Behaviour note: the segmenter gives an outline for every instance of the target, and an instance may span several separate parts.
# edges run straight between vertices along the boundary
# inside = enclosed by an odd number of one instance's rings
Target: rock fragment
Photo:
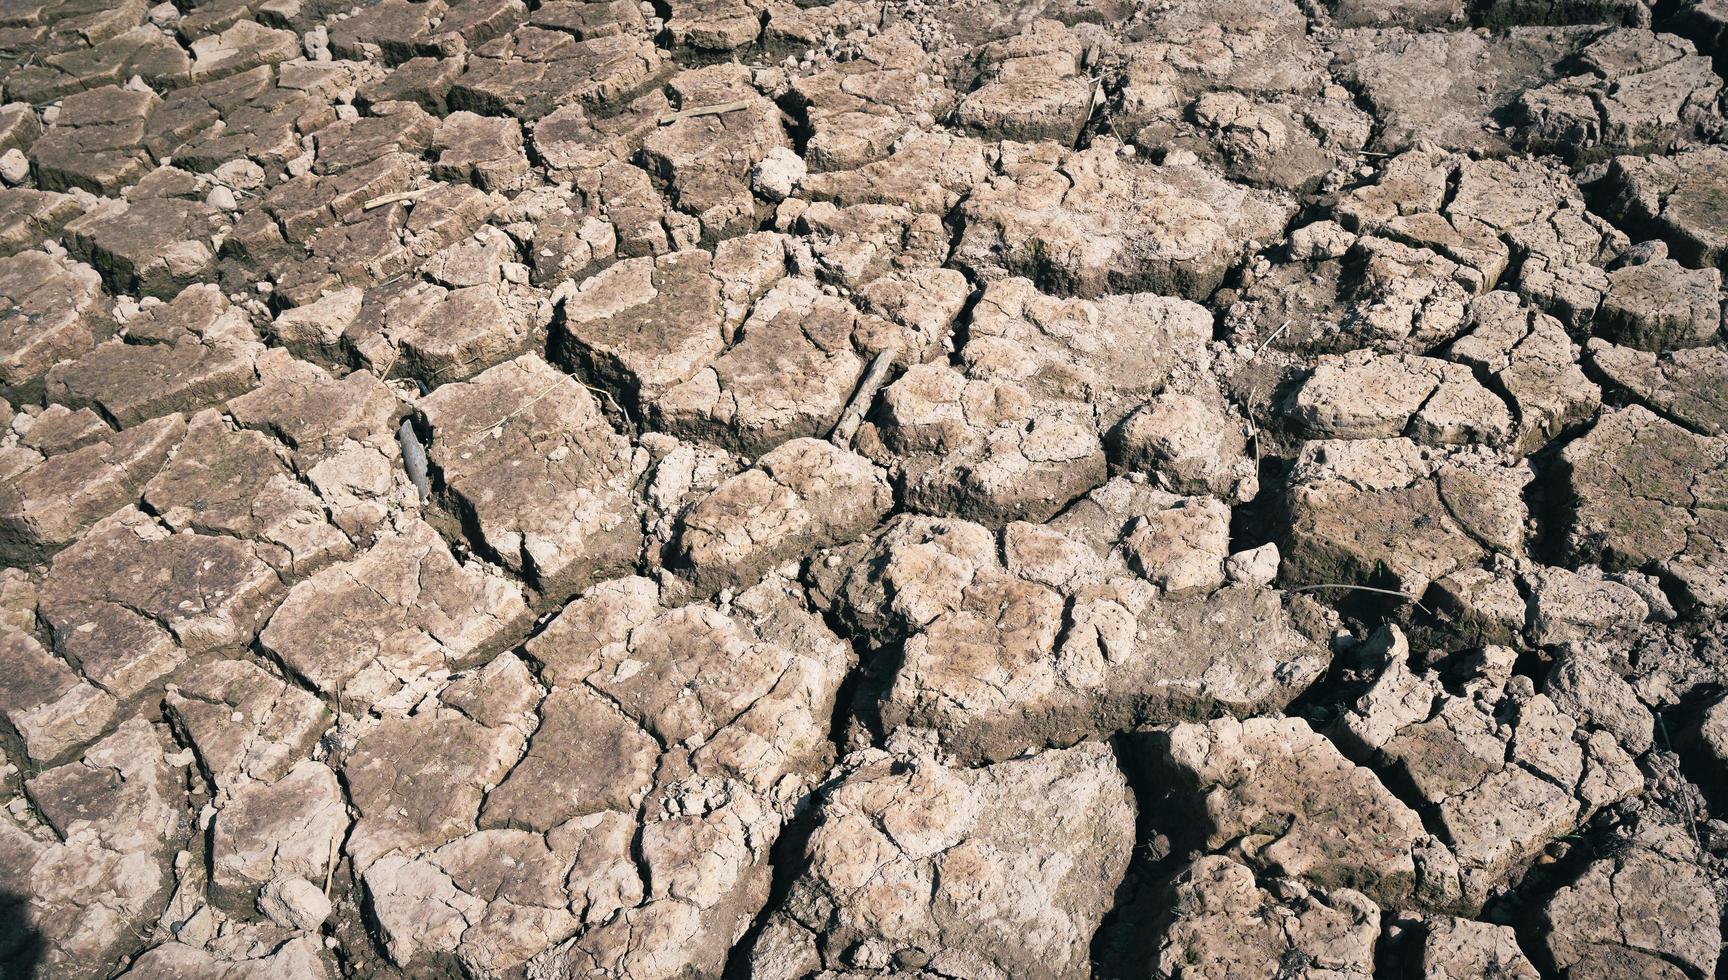
[[[1295,961],[1332,977],[1371,977],[1381,914],[1379,908],[1360,893],[1344,888],[1313,890],[1297,882],[1281,881],[1262,888],[1249,868],[1224,856],[1201,856],[1178,872],[1170,887],[1168,919],[1157,941],[1157,967],[1168,976],[1218,977],[1275,974]]]
[[[594,393],[530,353],[476,375],[471,381],[445,386],[419,402],[418,409],[432,435],[428,456],[455,508],[478,530],[479,544],[498,562],[530,578],[541,592],[562,596],[632,567],[641,549],[641,531],[630,494],[634,479],[630,446],[611,428]]]
[[[1657,352],[1712,344],[1720,329],[1722,320],[1721,271],[1717,269],[1688,269],[1667,258],[1649,262],[1623,266],[1608,273],[1608,288],[1597,314],[1594,333],[1614,343]]]
[[[1471,31],[1424,31],[1362,28],[1342,32],[1333,46],[1343,78],[1362,93],[1380,123],[1372,149],[1396,152],[1424,139],[1446,149],[1503,152],[1510,147],[1499,126],[1489,125],[1493,114],[1511,105],[1525,91],[1554,79],[1557,65],[1582,44],[1576,32],[1516,30],[1493,43]]]
[[[191,412],[243,394],[258,385],[255,362],[263,352],[244,315],[212,286],[202,285],[184,289],[171,301],[127,324],[127,336],[106,341],[74,360],[63,361],[50,370],[46,386],[50,400],[75,408],[90,407],[121,428],[174,412]]]
[[[79,541],[56,555],[43,580],[40,614],[52,632],[55,649],[78,663],[91,680],[120,697],[134,694],[190,655],[247,646],[285,593],[285,586],[258,546],[231,537],[190,532],[175,533],[130,505],[97,522]]]
[[[1423,980],[1447,980],[1472,976],[1504,978],[1508,980],[1535,980],[1540,976],[1518,944],[1516,933],[1511,927],[1458,918],[1441,916],[1428,920],[1424,925],[1420,951],[1420,960]]]
[[[1177,494],[1210,495],[1238,503],[1254,498],[1260,486],[1250,450],[1250,431],[1242,421],[1232,416],[1220,399],[1164,391],[1145,403],[1125,418],[1111,435],[1113,463],[1128,472],[1146,472],[1163,488]]]
[[[1221,718],[1205,724],[1185,723],[1146,736],[1151,756],[1188,790],[1209,849],[1229,847],[1252,867],[1266,873],[1299,878],[1318,888],[1351,888],[1383,903],[1409,902],[1433,870],[1418,862],[1440,849],[1415,812],[1397,799],[1369,770],[1352,765],[1331,742],[1296,718]],[[1348,812],[1348,821],[1335,817]]]
[[[33,636],[9,627],[0,632],[0,661],[5,679],[0,685],[0,710],[23,741],[29,757],[42,763],[56,760],[72,748],[90,742],[111,722],[116,710],[115,698],[81,678],[68,664],[50,654]]]
[[[959,758],[1007,759],[1023,751],[1104,736],[1145,724],[1269,710],[1286,704],[1324,669],[1327,654],[1315,644],[1303,602],[1253,585],[1221,587],[1224,544],[1213,544],[1211,589],[1169,580],[1185,592],[1171,595],[1130,571],[1129,561],[1152,560],[1147,549],[1138,560],[1119,551],[1145,537],[1131,515],[1216,513],[1205,501],[1183,501],[1117,480],[1076,506],[1065,519],[1052,525],[1010,524],[998,534],[969,522],[908,516],[895,519],[871,541],[837,550],[813,563],[809,573],[836,613],[880,643],[895,643],[903,651],[877,707],[884,728],[928,732]]]
[[[1708,205],[1728,176],[1728,150],[1712,146],[1667,156],[1619,156],[1612,162],[1608,178],[1613,194],[1608,213],[1629,226],[1651,232],[1667,242],[1671,256],[1692,268],[1721,267],[1728,240],[1728,227],[1718,210]]]
[[[1206,363],[1212,326],[1210,313],[1196,303],[1138,292],[1101,300],[1061,299],[1041,293],[1027,279],[1011,278],[988,284],[974,308],[960,359],[970,378],[1014,382],[1042,401],[1078,401],[1090,404],[1101,432],[1111,429],[1136,405],[1176,379],[1187,376]]]
[[[459,563],[436,532],[424,522],[415,521],[379,536],[377,543],[351,561],[332,565],[293,587],[258,638],[262,648],[329,697],[341,693],[350,704],[370,704],[398,692],[407,683],[429,671],[463,666],[510,642],[528,610],[519,589],[477,562]]]
[[[617,104],[664,69],[665,55],[642,35],[622,33],[578,40],[570,34],[534,26],[525,26],[476,46],[468,58],[466,70],[451,86],[448,97],[451,108],[487,115],[509,115],[528,121],[540,119],[568,102],[597,107]]]
[[[183,791],[176,785],[160,733],[145,720],[132,719],[92,747],[79,760],[41,772],[25,785],[29,801],[9,787],[4,813],[0,813],[0,861],[8,880],[27,887],[30,901],[22,906],[26,925],[39,936],[38,961],[45,969],[81,974],[101,972],[135,941],[130,931],[147,926],[167,901],[171,879],[167,858],[190,831]]]
[[[1457,863],[1458,885],[1464,906],[1473,910],[1553,839],[1572,832],[1598,810],[1635,792],[1642,781],[1630,758],[1609,731],[1586,732],[1549,697],[1490,675],[1472,686],[1472,698],[1448,696],[1437,678],[1412,674],[1404,660],[1408,653],[1401,634],[1382,639],[1386,668],[1378,680],[1339,721],[1338,742],[1346,751],[1410,785],[1414,804],[1427,808],[1437,832],[1444,834]]]
[[[309,754],[313,741],[323,732],[330,714],[315,696],[245,660],[223,660],[183,674],[163,700],[169,716],[198,754],[200,765],[219,792],[231,791],[252,780],[273,782],[286,775],[296,762]]]
[[[1056,20],[1033,21],[1019,36],[987,45],[980,52],[982,83],[960,100],[954,111],[956,121],[963,127],[982,134],[1026,142],[1049,140],[1070,146],[1075,144],[1095,102],[1095,82],[1081,74],[1081,60],[1085,53],[1084,41]]]
[[[132,291],[166,299],[174,296],[185,286],[212,278],[216,259],[209,238],[215,230],[215,212],[204,205],[171,198],[153,198],[132,203],[116,202],[89,212],[68,224],[65,231],[70,252],[100,271],[111,290]]]
[[[514,120],[481,116],[466,112],[455,112],[444,118],[433,135],[431,145],[439,153],[433,175],[449,179],[468,180],[483,190],[510,193],[525,189],[530,181],[529,162],[524,151],[521,128]]]
[[[89,266],[37,251],[24,251],[0,259],[0,360],[0,381],[9,395],[38,386],[47,370],[59,360],[83,354],[112,331],[99,274]]]
[[[1573,501],[1566,533],[1570,552],[1580,561],[1599,562],[1611,570],[1654,569],[1679,580],[1696,598],[1714,603],[1720,601],[1714,583],[1724,574],[1723,542],[1728,540],[1728,512],[1717,506],[1720,496],[1714,489],[1728,472],[1728,446],[1721,437],[1699,436],[1636,405],[1603,414],[1592,428],[1563,452],[1568,491]]]
[[[977,769],[950,769],[928,760],[895,767],[893,758],[877,751],[858,758],[821,804],[818,827],[805,848],[806,861],[782,909],[770,917],[750,953],[752,969],[762,976],[795,977],[823,969],[917,967],[952,976],[1087,976],[1089,943],[1123,869],[1132,838],[1133,807],[1109,749],[1095,743]]]
[[[707,594],[723,588],[747,588],[767,570],[811,548],[849,542],[882,519],[892,507],[892,495],[884,475],[865,459],[824,441],[806,438],[790,441],[761,458],[756,466],[728,480],[683,515],[670,566],[683,572],[697,592]]]
[[[1408,439],[1309,442],[1300,451],[1285,503],[1290,522],[1279,548],[1284,560],[1281,575],[1293,585],[1380,583],[1418,597],[1430,582],[1493,554],[1523,554],[1525,510],[1521,490],[1533,477],[1526,465],[1504,466],[1472,450],[1444,451],[1421,449]]]
[[[1578,365],[1578,351],[1557,319],[1519,303],[1511,294],[1497,290],[1471,302],[1469,329],[1446,349],[1447,357],[1491,376],[1494,388],[1503,393],[1513,413],[1514,446],[1526,452],[1590,415],[1601,402],[1600,392]]]
[[[158,472],[187,433],[185,418],[175,415],[156,419],[71,451],[54,454],[0,484],[0,551],[17,560],[48,554],[73,541],[87,526],[138,499],[141,490]]]
[[[608,386],[620,403],[635,411],[696,374],[726,350],[728,339],[745,315],[749,303],[784,273],[784,247],[774,236],[762,234],[732,240],[712,254],[689,249],[660,257],[627,259],[594,276],[563,297],[561,326],[554,338],[554,350],[565,367],[589,373]]]
[[[1544,947],[1562,969],[1611,976],[1681,976],[1691,972],[1708,976],[1719,958],[1720,930],[1708,900],[1709,886],[1696,863],[1695,846],[1682,828],[1670,826],[1645,828],[1624,852],[1592,862],[1577,882],[1561,887],[1540,910]]]
[[[1578,72],[1522,93],[1513,110],[1524,145],[1536,151],[1556,151],[1570,154],[1669,151],[1704,132],[1717,130],[1722,122],[1713,107],[1721,90],[1721,82],[1711,69],[1710,62],[1682,38],[1645,29],[1625,28],[1607,31],[1583,47],[1577,54]]]
[[[811,134],[804,153],[812,171],[820,172],[853,170],[891,155],[894,141],[925,112],[933,118],[955,99],[935,59],[924,47],[913,24],[890,23],[884,30],[858,44],[857,57],[827,63],[793,81],[789,98]]]
[[[871,348],[904,350],[910,347],[895,326],[879,317],[862,314],[848,301],[824,294],[813,280],[788,277],[759,298],[749,318],[739,328],[741,337],[707,366],[651,404],[654,420],[670,433],[715,443],[755,457],[793,438],[828,436],[865,370],[865,355]]]
[[[80,92],[63,100],[55,124],[29,147],[30,163],[42,190],[63,191],[76,187],[99,195],[116,196],[122,188],[135,182],[150,169],[152,162],[142,143],[150,115],[162,101],[153,91],[130,91],[111,85]]]
[[[1106,458],[1088,407],[1070,401],[1042,408],[1023,387],[1011,381],[974,380],[943,364],[915,365],[884,391],[881,421],[864,425],[857,443],[863,451],[895,466],[898,497],[908,506],[927,513],[946,514],[1000,524],[1019,519],[1046,519],[1106,478]]]
[[[1066,151],[1049,144],[1034,144],[1003,161],[1002,173],[971,194],[963,208],[964,228],[955,260],[982,275],[1025,275],[1050,292],[1093,297],[1109,292],[1148,291],[1202,301],[1212,293],[1252,240],[1268,240],[1278,233],[1293,212],[1288,202],[1277,195],[1238,187],[1197,166],[1152,166],[1125,161],[1106,140],[1085,151]]]
[[[1480,384],[1468,368],[1435,359],[1402,355],[1376,356],[1366,351],[1345,355],[1323,356],[1312,373],[1292,395],[1288,411],[1309,436],[1324,439],[1360,439],[1406,437],[1425,444],[1497,444],[1509,437],[1513,423],[1511,412],[1498,396]]]
[[[350,553],[352,544],[326,517],[323,502],[313,490],[301,482],[285,462],[281,448],[271,438],[255,430],[234,429],[212,409],[192,416],[172,460],[143,487],[143,502],[172,530],[190,529],[202,533],[232,536],[257,542],[271,564],[287,576],[302,577]]]
[[[349,823],[343,794],[334,772],[321,763],[304,759],[276,781],[251,781],[237,787],[216,816],[212,833],[212,884],[218,899],[240,907],[251,908],[263,887],[280,878],[291,877],[323,881],[335,851],[334,843],[340,840]]]
[[[779,108],[751,88],[748,70],[736,65],[717,65],[678,73],[667,82],[678,109],[667,117],[673,120],[645,137],[641,151],[648,170],[665,183],[679,209],[698,218],[706,241],[713,241],[754,230],[761,222],[749,185],[749,174],[773,149],[789,149],[791,142],[781,123]],[[679,112],[692,112],[719,105],[729,111],[679,117]]]
[[[1719,347],[1688,348],[1659,355],[1594,341],[1588,345],[1588,357],[1593,367],[1656,413],[1675,420],[1701,434],[1713,436],[1728,434],[1728,405],[1723,402],[1723,378],[1728,378],[1728,352]]]

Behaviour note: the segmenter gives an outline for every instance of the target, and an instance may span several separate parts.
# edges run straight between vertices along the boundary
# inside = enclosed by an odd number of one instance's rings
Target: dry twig
[[[830,441],[839,447],[849,449],[864,416],[876,393],[885,382],[897,351],[890,349],[879,352],[860,381],[853,397],[844,410],[830,433]]]
[[[1327,589],[1339,589],[1361,591],[1401,598],[1411,603],[1427,615],[1434,615],[1420,602],[1418,597],[1401,591],[1344,583],[1321,583],[1291,588],[1289,592],[1306,592]]]
[[[696,107],[666,113],[659,117],[658,124],[664,126],[683,119],[723,114],[748,108],[752,104],[752,100],[737,100],[737,101],[706,106]]]
[[[1102,75],[1088,77],[1090,82],[1088,99],[1080,128],[1076,135],[1074,145],[1077,149],[1084,138],[1087,126],[1089,126],[1103,93],[1104,79]]]
[[[1680,778],[1681,786],[1678,793],[1684,805],[1685,815],[1690,832],[1700,856],[1706,853],[1697,825],[1691,797],[1686,791],[1687,783],[1676,770],[1676,776]],[[1669,735],[1664,718],[1659,712],[1655,716],[1658,728],[1668,753],[1675,753],[1674,747]]]
[[[323,889],[326,900],[330,896],[337,855],[339,840],[338,836],[331,836],[325,879]]]
[[[373,198],[363,203],[362,210],[370,210],[393,203],[411,201],[415,200],[436,188],[430,187],[395,193]]]
[[[561,377],[547,386],[525,403],[506,415],[492,423],[474,432],[469,439],[461,444],[461,448],[465,448],[476,443],[492,432],[524,413],[535,404],[553,391],[566,379]]]
[[[1291,323],[1291,319],[1287,318],[1282,324],[1258,345],[1251,356],[1256,358],[1265,351],[1267,347],[1289,327]]]
[[[1258,386],[1251,391],[1245,407],[1245,418],[1249,427],[1253,450],[1254,471],[1258,476],[1261,460],[1261,443],[1259,431],[1255,417],[1258,398]]]
[[[610,393],[604,389],[589,384],[579,378],[574,379],[590,392],[603,398],[618,416],[622,420],[629,424],[630,418]]]
[[[1255,472],[1258,473],[1261,459],[1261,443],[1259,431],[1255,416],[1258,401],[1259,389],[1257,384],[1250,394],[1245,407],[1245,413],[1253,445]],[[1257,346],[1250,356],[1250,359],[1255,359],[1291,325],[1291,319],[1287,318],[1284,322]]]

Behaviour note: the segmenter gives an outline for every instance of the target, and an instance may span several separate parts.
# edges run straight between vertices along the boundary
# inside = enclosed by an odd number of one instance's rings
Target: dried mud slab
[[[0,976],[126,978],[822,978],[1714,978],[1728,881],[1728,296],[1728,7],[1720,0],[355,0],[22,0],[0,11]]]

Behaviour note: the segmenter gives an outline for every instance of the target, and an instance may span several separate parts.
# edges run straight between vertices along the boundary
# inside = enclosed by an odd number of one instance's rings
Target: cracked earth
[[[346,978],[1097,980],[1300,978],[1715,980],[1728,887],[1728,171],[1728,4],[1721,0],[385,0],[3,0],[0,31],[0,976],[15,978],[306,980]]]

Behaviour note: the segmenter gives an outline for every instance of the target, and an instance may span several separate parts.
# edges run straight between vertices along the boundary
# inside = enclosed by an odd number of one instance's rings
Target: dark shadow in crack
[[[0,980],[27,980],[38,976],[46,944],[41,934],[30,922],[28,898],[9,890],[0,889]]]
[[[1095,980],[1152,980],[1156,957],[1155,937],[1161,925],[1169,881],[1189,857],[1203,848],[1196,824],[1174,798],[1179,789],[1169,773],[1159,771],[1140,744],[1144,736],[1129,732],[1112,739],[1112,748],[1136,802],[1136,844],[1122,881],[1118,885],[1112,902],[1091,942],[1091,963]]]
[[[758,938],[777,910],[783,908],[794,884],[808,867],[807,846],[817,826],[817,809],[827,786],[814,790],[801,801],[794,816],[787,824],[771,848],[769,862],[772,874],[768,900],[730,951],[721,976],[722,980],[747,980],[751,975],[750,957]]]

